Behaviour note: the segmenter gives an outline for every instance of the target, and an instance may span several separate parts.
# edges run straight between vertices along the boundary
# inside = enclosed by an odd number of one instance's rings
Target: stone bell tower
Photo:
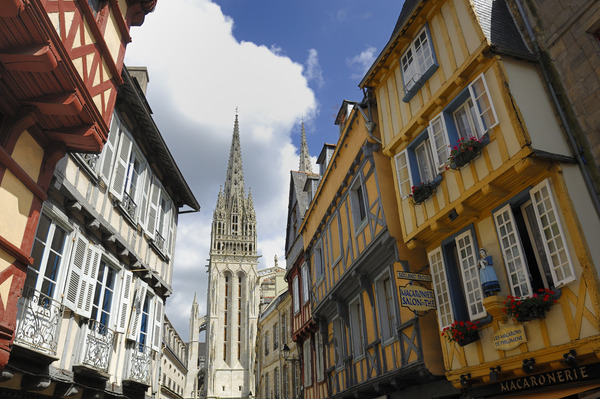
[[[206,398],[246,398],[251,392],[256,395],[254,371],[256,328],[259,307],[257,266],[258,260],[257,250],[256,219],[251,193],[245,194],[238,118],[236,114],[224,190],[220,189],[213,217],[209,269],[209,284],[206,321],[206,340],[207,370],[205,384]]]

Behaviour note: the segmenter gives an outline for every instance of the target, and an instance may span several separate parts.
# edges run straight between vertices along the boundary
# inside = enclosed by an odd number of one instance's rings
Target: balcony
[[[15,344],[25,347],[46,356],[53,357],[56,355],[60,325],[64,310],[64,306],[60,303],[30,287],[23,287],[22,296],[19,298],[17,312],[17,327],[15,331]]]
[[[132,197],[125,191],[123,194],[123,199],[120,205],[122,209],[131,220],[132,221],[134,221],[137,207],[137,205]]]
[[[105,326],[94,320],[90,320],[81,330],[79,343],[80,351],[80,357],[79,362],[80,368],[83,373],[99,375],[101,377],[108,378],[108,371],[112,354],[114,348],[115,336],[115,332]]]
[[[164,253],[164,249],[165,241],[164,237],[161,235],[159,231],[156,231],[155,233],[154,244],[157,248],[159,250]]]
[[[131,383],[135,383],[146,386],[150,386],[151,364],[151,350],[149,346],[136,342],[130,342],[127,355],[127,363],[124,380]]]

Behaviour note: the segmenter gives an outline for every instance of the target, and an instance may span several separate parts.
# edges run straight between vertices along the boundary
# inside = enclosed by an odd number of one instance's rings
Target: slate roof
[[[532,59],[536,59],[526,45],[521,34],[517,28],[513,16],[509,10],[505,0],[471,0],[478,20],[482,30],[494,51],[514,56],[519,58]]]

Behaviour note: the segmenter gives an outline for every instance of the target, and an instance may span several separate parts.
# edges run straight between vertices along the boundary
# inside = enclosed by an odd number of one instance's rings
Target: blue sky
[[[311,50],[316,50],[320,75],[308,81],[317,98],[318,106],[316,118],[307,120],[307,132],[310,151],[313,156],[317,156],[324,142],[336,143],[338,130],[334,123],[334,116],[338,111],[342,100],[359,101],[363,98],[358,84],[372,61],[388,41],[403,4],[403,0],[376,0],[368,1],[346,0],[312,0],[308,1],[286,0],[257,1],[253,0],[221,0],[216,2],[225,14],[234,19],[233,33],[237,39],[280,49],[280,53],[304,65],[308,70],[307,59]],[[299,146],[299,134],[293,134],[293,142]]]
[[[179,219],[172,285],[174,292],[167,301],[166,313],[182,337],[188,339],[188,319],[193,296],[196,292],[201,312],[205,309],[211,222],[219,187],[224,184],[236,107],[239,111],[240,131],[246,189],[251,188],[257,216],[259,269],[273,266],[275,256],[279,257],[279,266],[285,267],[285,234],[289,186],[289,171],[298,169],[300,133],[300,122],[304,120],[313,166],[324,142],[335,143],[339,134],[334,119],[342,100],[359,101],[363,98],[358,84],[373,61],[388,41],[402,6],[402,0],[343,1],[339,0],[306,1],[278,0],[159,0],[156,10],[147,16],[143,25],[132,30],[133,41],[128,45],[125,63],[130,66],[147,66],[150,78],[147,95],[157,125],[202,208],[200,213],[181,215]]]

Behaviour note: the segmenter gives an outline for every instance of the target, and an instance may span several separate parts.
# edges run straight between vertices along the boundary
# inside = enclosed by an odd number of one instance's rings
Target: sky
[[[224,185],[236,111],[239,119],[245,186],[251,190],[257,217],[259,270],[273,266],[276,255],[279,267],[285,267],[285,231],[291,170],[298,170],[301,125],[303,121],[315,172],[316,160],[324,143],[336,143],[338,135],[334,120],[343,100],[361,101],[363,96],[358,84],[389,39],[402,6],[403,0],[216,0],[159,0],[155,11],[147,16],[143,25],[132,29],[132,41],[127,48],[125,64],[129,66],[147,66],[149,74],[147,97],[155,120],[179,167],[202,208],[200,212],[179,215],[172,284],[173,293],[166,301],[166,314],[184,340],[188,341],[190,309],[196,293],[201,315],[205,312],[208,275],[207,271],[212,217],[219,189]]]

